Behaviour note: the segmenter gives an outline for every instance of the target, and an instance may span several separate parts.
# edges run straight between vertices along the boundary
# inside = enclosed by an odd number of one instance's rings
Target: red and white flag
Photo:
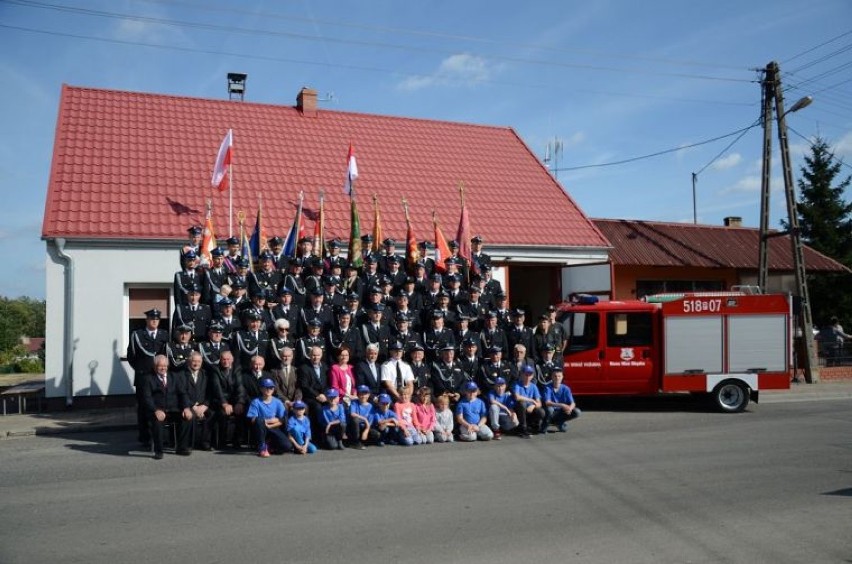
[[[232,158],[232,149],[233,141],[232,130],[229,129],[220,146],[215,163],[211,181],[211,185],[223,192],[228,189],[228,167],[230,166]]]
[[[350,141],[347,162],[348,163],[347,170],[347,175],[344,187],[344,192],[347,196],[352,197],[354,190],[354,182],[358,176],[358,169],[353,147]]]

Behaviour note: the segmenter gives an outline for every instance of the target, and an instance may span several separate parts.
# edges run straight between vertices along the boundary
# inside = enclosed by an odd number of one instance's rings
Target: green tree
[[[805,157],[805,166],[800,168],[801,177],[798,181],[799,195],[798,209],[801,234],[803,242],[812,248],[834,259],[848,267],[852,266],[852,204],[846,200],[845,193],[852,180],[850,176],[838,181],[842,165],[834,156],[827,141],[819,136],[811,146],[811,154]],[[852,274],[817,275],[809,276],[808,280],[812,314],[818,327],[825,325],[832,315],[836,315],[848,326],[852,321],[852,295],[849,291]]]
[[[6,371],[18,372],[23,371],[39,371],[37,364],[42,364],[40,359],[25,360],[23,365],[19,364],[27,353],[26,348],[20,344],[21,337],[45,337],[45,325],[46,303],[42,300],[38,300],[26,297],[12,299],[0,296],[0,366],[6,367]]]

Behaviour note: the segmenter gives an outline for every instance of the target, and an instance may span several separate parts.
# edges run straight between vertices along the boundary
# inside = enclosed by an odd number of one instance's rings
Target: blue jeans
[[[267,428],[262,417],[256,417],[253,424],[258,443],[258,451],[268,450],[268,443],[272,442],[276,443],[277,448],[286,452],[292,450],[290,443],[287,436],[281,428]]]
[[[570,414],[565,413],[561,408],[551,406],[545,408],[546,413],[545,418],[542,424],[542,429],[546,429],[548,425],[553,424],[559,426],[561,430],[563,424],[567,426],[568,421],[575,419],[581,415],[582,413],[580,409],[575,407]]]
[[[301,446],[305,445],[306,437],[304,433],[297,429],[289,429],[288,432],[289,436],[293,438],[296,443]],[[308,446],[307,453],[312,454],[316,452],[316,447],[312,442]]]

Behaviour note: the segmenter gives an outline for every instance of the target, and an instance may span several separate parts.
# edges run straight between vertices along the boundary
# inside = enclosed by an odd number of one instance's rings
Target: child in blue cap
[[[293,403],[292,408],[293,413],[288,420],[288,436],[295,454],[312,454],[316,452],[316,447],[311,440],[311,426],[309,418],[305,415],[306,409],[306,405],[302,400],[298,400]]]
[[[260,381],[261,396],[252,400],[247,411],[247,416],[254,428],[258,442],[258,457],[266,458],[270,457],[269,442],[275,442],[282,453],[289,450],[290,442],[283,430],[286,412],[283,402],[274,396],[275,384],[271,378],[265,378]]]
[[[326,447],[330,450],[344,450],[344,441],[347,437],[346,432],[347,419],[345,409],[340,403],[338,389],[331,388],[326,391],[327,402],[322,408],[320,415],[320,422],[323,427],[323,431]]]
[[[397,444],[399,436],[398,430],[399,426],[396,414],[390,407],[391,399],[389,395],[383,393],[378,396],[378,409],[374,414],[374,425],[380,436],[376,444],[381,447],[387,444]]]
[[[350,439],[352,448],[362,450],[366,448],[364,443],[373,435],[373,440],[379,440],[379,435],[372,427],[374,412],[374,406],[370,399],[370,388],[366,385],[359,385],[357,388],[357,401],[353,401],[350,405],[349,409],[348,426],[348,435]]]
[[[463,441],[474,441],[478,440],[487,441],[493,438],[493,433],[486,423],[488,413],[484,402],[477,397],[478,387],[475,382],[469,381],[463,387],[463,397],[456,406],[456,421],[459,426],[459,439]]]

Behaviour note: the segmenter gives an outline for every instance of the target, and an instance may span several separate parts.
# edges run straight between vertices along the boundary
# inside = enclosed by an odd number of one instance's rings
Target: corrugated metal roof
[[[592,219],[614,247],[610,254],[612,262],[616,265],[671,266],[688,266],[712,268],[758,269],[759,230],[753,228],[727,227],[691,224],[609,219]],[[783,271],[793,271],[793,266],[790,236],[779,236],[769,239],[768,265],[770,270]],[[843,265],[805,245],[804,252],[806,268],[813,271],[838,272],[847,270]]]
[[[414,231],[421,240],[432,236],[431,211],[437,207],[439,222],[448,240],[455,235],[460,211],[458,183],[464,181],[473,234],[481,234],[488,244],[607,248],[608,242],[552,177],[511,128],[321,110],[305,116],[295,107],[63,86],[43,228],[43,237],[146,239],[185,239],[187,226],[203,222],[206,198],[213,198],[215,228],[220,237],[227,233],[228,194],[212,190],[209,181],[219,145],[229,127],[234,131],[234,209],[244,211],[252,228],[261,193],[267,235],[285,235],[293,221],[299,190],[304,190],[306,215],[313,220],[320,190],[325,190],[326,237],[348,239],[350,224],[349,198],[343,193],[348,145],[353,142],[360,172],[357,188],[362,233],[372,228],[372,195],[378,195],[384,235],[402,239],[406,233],[401,197],[407,197]]]

